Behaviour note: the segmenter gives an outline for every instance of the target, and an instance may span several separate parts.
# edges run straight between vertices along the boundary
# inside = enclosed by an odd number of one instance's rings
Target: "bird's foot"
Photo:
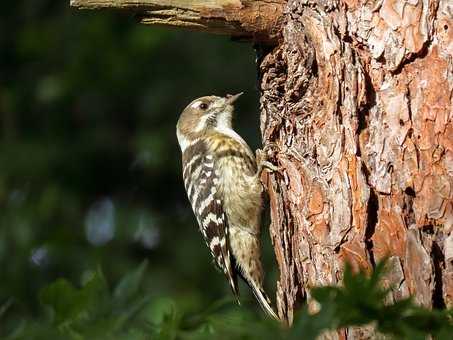
[[[255,152],[256,156],[256,160],[258,168],[257,173],[259,177],[264,170],[271,172],[275,172],[279,170],[279,167],[273,164],[268,160],[272,155],[276,153],[277,144],[273,143],[269,143],[262,149],[257,149]]]

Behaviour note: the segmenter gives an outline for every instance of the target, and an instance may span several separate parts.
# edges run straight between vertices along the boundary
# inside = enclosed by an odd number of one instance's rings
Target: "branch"
[[[272,41],[278,37],[283,10],[286,0],[204,0],[85,0],[70,0],[71,6],[81,9],[93,9],[106,8],[127,9],[136,12],[141,22],[145,24],[160,25],[182,28],[218,34],[226,34],[242,38],[248,38],[258,41]]]

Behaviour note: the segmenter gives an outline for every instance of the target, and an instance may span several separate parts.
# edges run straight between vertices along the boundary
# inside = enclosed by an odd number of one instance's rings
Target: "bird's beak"
[[[239,93],[234,95],[227,94],[226,97],[226,104],[232,104],[244,93],[242,92]]]

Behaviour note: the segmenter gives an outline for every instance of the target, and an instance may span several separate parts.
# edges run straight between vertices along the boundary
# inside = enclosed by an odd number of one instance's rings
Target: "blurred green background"
[[[20,320],[37,318],[42,314],[37,292],[61,276],[78,287],[100,265],[110,287],[147,258],[149,262],[142,288],[155,299],[167,298],[189,310],[202,311],[214,302],[232,296],[223,276],[214,269],[208,252],[199,234],[183,188],[180,167],[180,154],[175,133],[175,125],[180,112],[194,98],[205,95],[246,92],[237,105],[237,125],[239,133],[255,148],[259,146],[259,122],[255,56],[251,44],[234,42],[225,37],[138,25],[133,17],[110,11],[80,11],[69,8],[69,1],[32,0],[11,2],[0,11],[0,241],[0,305],[9,303],[0,322],[0,335],[8,333]],[[267,245],[268,289],[272,292],[275,270],[269,245]],[[245,308],[259,310],[242,285]]]

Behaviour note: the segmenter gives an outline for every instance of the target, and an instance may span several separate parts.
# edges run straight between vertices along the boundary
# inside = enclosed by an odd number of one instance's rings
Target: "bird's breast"
[[[230,226],[236,226],[244,229],[248,229],[254,233],[259,232],[259,228],[262,205],[262,187],[258,177],[251,169],[246,158],[236,155],[231,155],[217,159],[217,170],[219,173],[219,190],[222,196],[226,212]]]

